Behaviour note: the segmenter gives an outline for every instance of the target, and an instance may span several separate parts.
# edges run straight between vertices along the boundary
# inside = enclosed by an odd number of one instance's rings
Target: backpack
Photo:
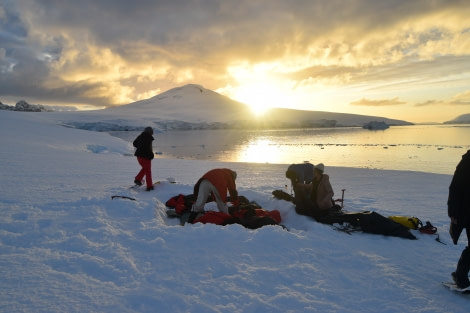
[[[363,232],[375,234],[380,234],[388,236],[392,236],[415,240],[418,239],[410,232],[409,228],[408,228],[381,215],[375,212],[364,211],[366,212],[354,213],[347,213],[343,215],[344,221],[354,226],[359,227]]]
[[[255,229],[260,228],[267,225],[280,225],[281,220],[280,212],[276,210],[270,211],[263,210],[256,202],[252,202],[246,205],[240,206],[239,210],[232,213],[233,217],[225,221],[224,225],[233,224],[239,224],[249,229]]]
[[[292,184],[299,183],[307,184],[312,182],[314,174],[313,173],[314,166],[310,163],[306,162],[305,163],[297,164],[291,164],[288,168],[286,172],[286,177],[290,179]]]
[[[303,212],[307,208],[311,206],[310,194],[303,189],[295,187],[297,183],[308,184],[312,182],[314,175],[313,171],[314,167],[311,163],[306,162],[299,164],[291,164],[288,168],[286,172],[286,177],[290,179],[291,181],[292,188],[294,192],[294,197],[293,201],[296,206],[296,212],[299,214],[305,214],[301,212]]]
[[[186,211],[190,211],[194,202],[196,200],[193,194],[187,195],[179,194],[169,199],[165,204],[166,206],[175,210],[176,215],[181,215]]]
[[[141,136],[140,134],[133,142],[133,146],[136,148],[140,148],[141,144],[142,146],[142,141]]]
[[[344,225],[336,229],[348,232],[355,231],[361,231],[367,233],[398,237],[414,240],[418,239],[410,232],[410,229],[384,216],[372,211],[366,211],[362,212],[356,212],[344,213],[340,212],[327,215],[327,216],[315,218],[318,222],[331,225],[336,224]]]
[[[389,216],[388,218],[410,229],[414,229],[415,230],[419,228],[417,227],[423,226],[421,221],[417,217],[401,216]]]
[[[283,200],[291,202],[294,202],[294,197],[287,193],[281,190],[274,190],[272,193],[272,194],[276,199]]]

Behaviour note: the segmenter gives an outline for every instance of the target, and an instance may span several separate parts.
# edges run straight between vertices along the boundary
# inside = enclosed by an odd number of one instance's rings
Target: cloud
[[[426,100],[428,101],[417,103],[415,105],[416,107],[433,106],[445,104],[444,102],[435,100]]]
[[[454,105],[470,105],[470,90],[467,90],[467,91],[460,93],[455,96],[451,99],[450,103]]]
[[[451,99],[447,100],[428,100],[420,103],[416,103],[415,106],[419,107],[428,106],[445,105],[447,106],[452,105],[459,106],[464,105],[462,106],[470,105],[470,90],[467,90],[454,96]]]
[[[319,0],[287,2],[279,0],[244,0],[236,1],[202,0],[194,1],[96,0],[3,0],[0,6],[0,95],[37,97],[42,103],[52,99],[66,102],[111,105],[127,103],[182,84],[196,82],[214,90],[242,84],[230,70],[241,66],[253,72],[262,64],[267,64],[264,75],[288,81],[289,85],[352,86],[398,89],[412,82],[431,83],[437,74],[444,80],[465,69],[470,59],[470,8],[465,0],[437,1],[418,0],[414,1]],[[462,79],[468,83],[468,75]]]
[[[388,106],[401,105],[407,103],[398,100],[398,97],[394,97],[396,98],[391,99],[371,100],[363,98],[357,101],[352,102],[350,103],[351,105],[360,106],[370,106],[379,107]]]

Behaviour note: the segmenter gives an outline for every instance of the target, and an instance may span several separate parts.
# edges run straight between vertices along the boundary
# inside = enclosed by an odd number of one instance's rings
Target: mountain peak
[[[128,110],[134,114],[146,115],[148,117],[154,117],[167,120],[177,120],[187,122],[221,122],[225,123],[240,120],[244,120],[252,114],[247,105],[229,98],[211,90],[207,89],[200,85],[194,84],[188,84],[183,86],[173,88],[151,98],[135,102],[119,107],[113,108],[113,110],[120,111],[124,111]]]
[[[173,95],[177,94],[182,96],[185,95],[192,95],[200,93],[201,94],[207,92],[214,92],[210,90],[205,88],[201,85],[195,84],[188,84],[183,86],[172,88],[149,99],[143,100],[144,101],[156,98],[161,98],[165,96]]]

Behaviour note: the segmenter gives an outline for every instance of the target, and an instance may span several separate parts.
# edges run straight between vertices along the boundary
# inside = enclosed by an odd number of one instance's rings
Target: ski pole
[[[346,189],[342,189],[342,196],[341,203],[342,203],[341,207],[344,208],[344,194]]]

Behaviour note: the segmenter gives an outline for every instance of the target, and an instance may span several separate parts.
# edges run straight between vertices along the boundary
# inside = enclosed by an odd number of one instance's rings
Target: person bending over
[[[206,173],[199,179],[194,187],[194,193],[197,197],[195,204],[193,205],[192,212],[204,212],[204,207],[210,195],[216,201],[218,209],[221,212],[228,213],[227,198],[227,190],[230,195],[231,201],[235,207],[239,205],[238,198],[238,194],[235,182],[237,175],[235,171],[225,168],[211,170]]]

